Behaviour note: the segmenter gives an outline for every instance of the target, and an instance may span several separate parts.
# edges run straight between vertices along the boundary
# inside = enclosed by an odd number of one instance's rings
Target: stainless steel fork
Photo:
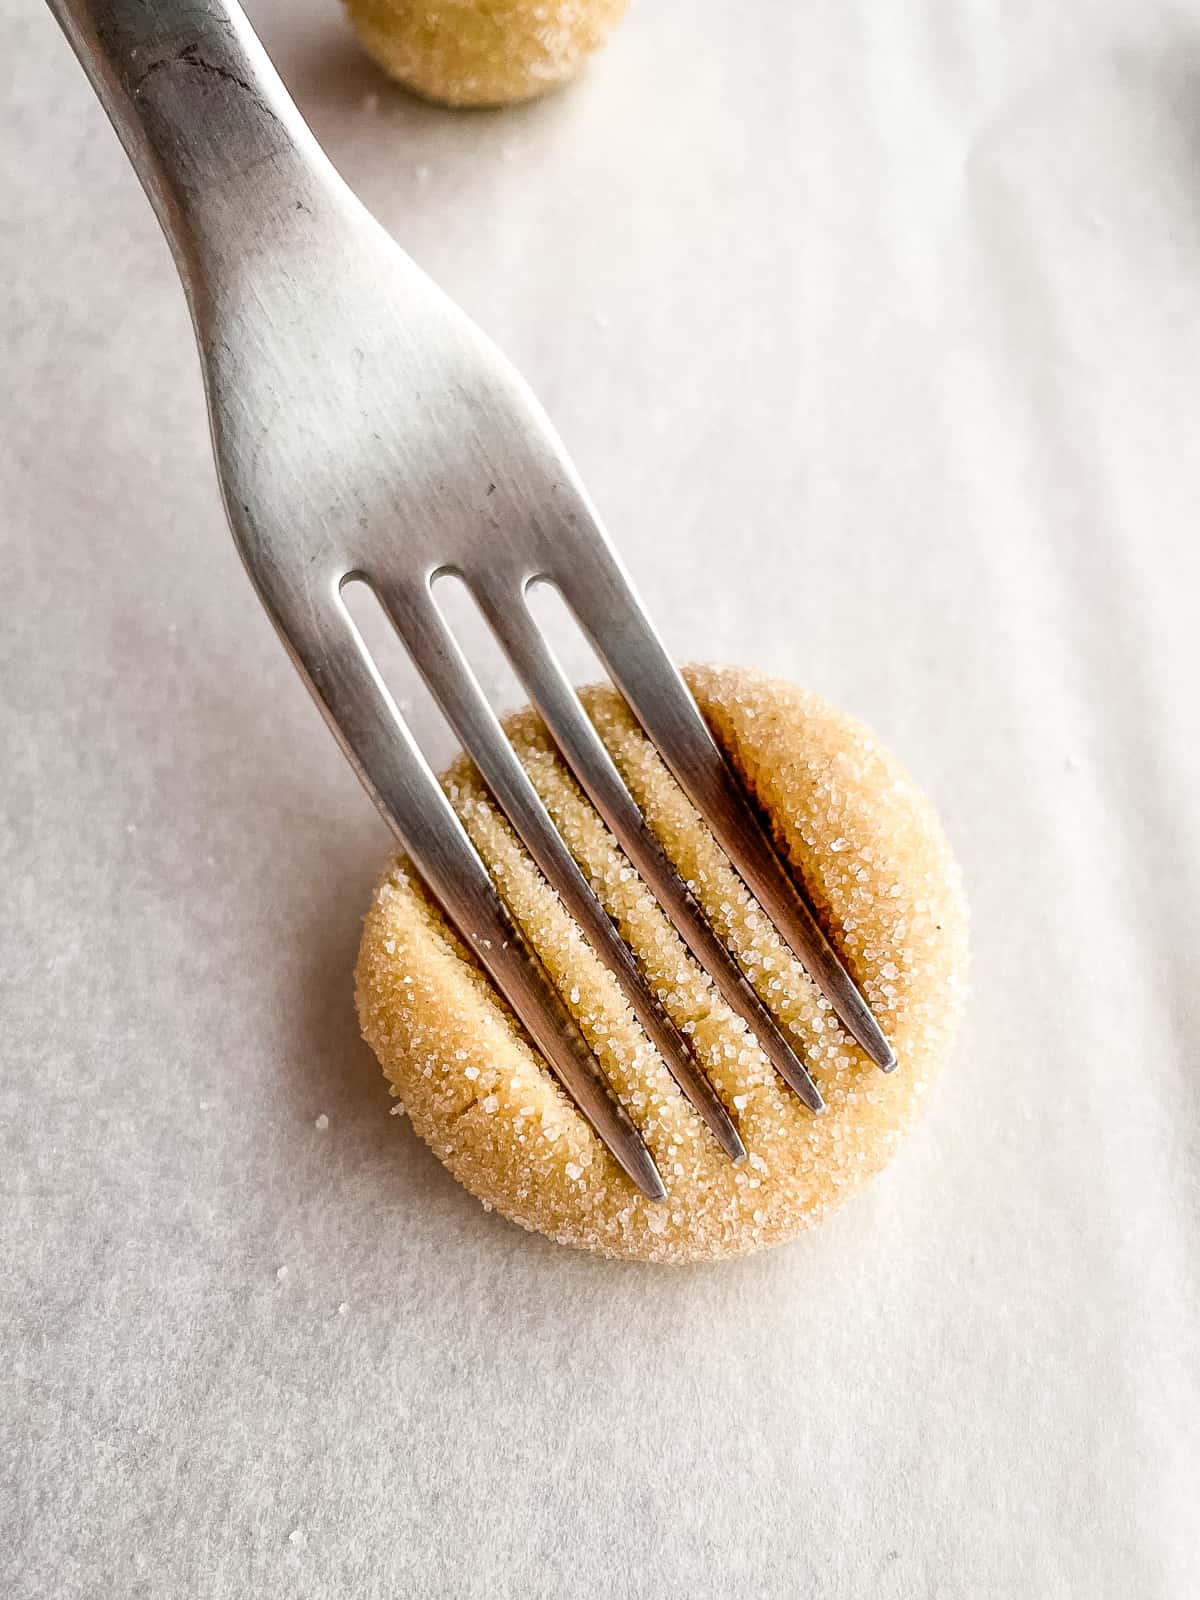
[[[518,375],[472,323],[416,268],[340,180],[303,121],[235,0],[49,0],[157,211],[187,293],[199,345],[218,471],[230,525],[253,584],[342,748],[430,890],[613,1156],[647,1196],[663,1197],[662,1178],[542,964],[519,930],[412,737],[344,606],[341,589],[353,578],[368,582],[513,828],[625,991],[634,1012],[684,1092],[732,1160],[746,1154],[734,1123],[557,832],[433,600],[433,580],[450,571],[467,583],[574,775],[721,994],[749,1024],[776,1070],[815,1113],[823,1101],[807,1071],[656,841],[528,609],[527,592],[537,580],[555,584],[646,732],[751,891],[858,1043],[885,1072],[896,1064],[889,1043],[776,853],[643,609],[552,427]]]

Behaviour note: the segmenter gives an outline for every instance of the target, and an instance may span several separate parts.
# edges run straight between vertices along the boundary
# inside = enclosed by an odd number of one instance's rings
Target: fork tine
[[[671,660],[612,548],[595,541],[581,560],[554,580],[639,722],[749,888],[853,1038],[881,1070],[889,1073],[897,1064],[896,1055],[869,1006],[781,860],[679,672]]]
[[[411,736],[339,596],[332,607],[303,608],[303,614],[284,618],[267,602],[284,641],[343,750],[421,876],[470,949],[485,968],[579,1110],[629,1177],[651,1199],[666,1198],[662,1178],[639,1132],[609,1088],[598,1063],[537,956],[521,934],[452,807]]]
[[[679,1086],[734,1163],[744,1160],[747,1153],[735,1126],[698,1060],[651,990],[631,950],[622,939],[563,840],[487,700],[474,673],[445,622],[427,583],[380,584],[376,593],[441,709],[517,834],[624,991],[638,1019]]]
[[[820,1092],[770,1013],[710,924],[647,824],[609,754],[519,593],[503,596],[482,582],[478,591],[480,604],[568,765],[633,864],[695,956],[733,1009],[747,1022],[774,1068],[810,1109],[818,1113],[825,1107]]]

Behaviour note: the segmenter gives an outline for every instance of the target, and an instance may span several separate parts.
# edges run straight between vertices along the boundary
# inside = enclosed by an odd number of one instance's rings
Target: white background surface
[[[1200,14],[1186,5],[645,0],[578,89],[508,115],[453,116],[408,101],[361,60],[330,0],[250,8],[334,161],[412,252],[515,356],[556,418],[677,655],[752,662],[811,683],[870,720],[935,794],[965,863],[975,914],[975,992],[965,1035],[920,1131],[873,1190],[821,1232],[778,1252],[705,1270],[644,1269],[571,1255],[484,1214],[397,1122],[353,1018],[350,977],[359,921],[388,840],[258,611],[221,520],[185,306],[155,223],[67,48],[37,4],[3,0],[1,538],[0,1588],[9,1597],[576,1596],[1195,1597],[1200,1433],[1197,1344],[1198,553],[1200,357]],[[415,713],[439,758],[449,740]]]

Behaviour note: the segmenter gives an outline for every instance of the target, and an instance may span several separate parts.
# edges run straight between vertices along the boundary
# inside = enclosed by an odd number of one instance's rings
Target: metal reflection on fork
[[[430,588],[439,571],[456,571],[471,590],[572,772],[698,961],[752,1030],[775,1069],[814,1112],[823,1105],[813,1080],[658,844],[527,607],[528,588],[537,580],[554,582],[643,728],[756,899],[866,1054],[886,1072],[896,1059],[876,1020],[784,867],[643,609],[553,429],[517,373],[466,317],[409,260],[340,180],[297,111],[235,0],[49,0],[155,207],[186,289],[198,340],[219,476],[230,524],[251,580],[337,739],[414,865],[600,1139],[646,1196],[666,1193],[650,1152],[617,1098],[539,958],[521,933],[404,723],[341,600],[343,584],[360,577],[373,589],[503,812],[619,984],[678,1084],[732,1160],[746,1154],[737,1130],[686,1039],[670,1020],[553,824],[436,606]]]

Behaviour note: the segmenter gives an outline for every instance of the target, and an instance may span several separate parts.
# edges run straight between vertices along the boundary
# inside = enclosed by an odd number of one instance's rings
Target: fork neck
[[[342,210],[349,195],[298,112],[237,0],[47,0],[104,107],[158,215],[197,316],[211,287],[251,258],[310,233],[318,217]]]

